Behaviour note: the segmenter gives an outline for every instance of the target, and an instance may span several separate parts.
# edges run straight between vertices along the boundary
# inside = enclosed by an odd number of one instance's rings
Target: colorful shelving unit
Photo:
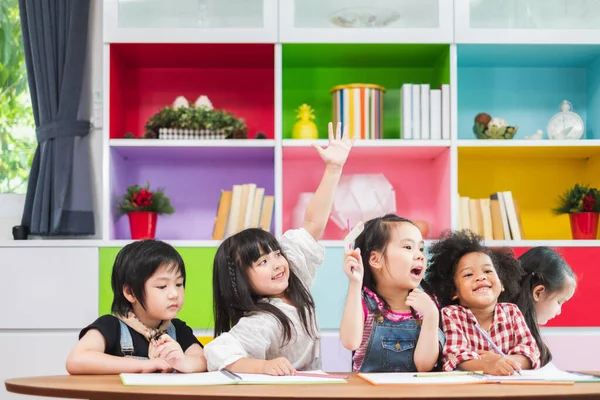
[[[500,190],[510,190],[519,202],[527,241],[490,242],[495,246],[512,246],[518,255],[533,245],[550,245],[562,252],[580,278],[577,294],[548,326],[573,328],[570,341],[580,327],[600,327],[600,315],[586,312],[586,305],[595,304],[600,281],[595,261],[600,257],[599,241],[571,241],[568,219],[550,214],[557,196],[576,181],[600,185],[600,27],[586,16],[600,13],[599,2],[566,0],[558,7],[537,8],[543,1],[530,1],[530,19],[524,19],[517,1],[461,0],[378,1],[377,5],[398,12],[401,19],[384,28],[339,28],[330,23],[327,16],[343,7],[370,6],[370,1],[243,0],[228,8],[211,1],[183,1],[175,7],[159,1],[133,2],[106,0],[104,9],[105,45],[105,133],[103,235],[105,246],[100,249],[100,313],[108,312],[112,296],[109,283],[111,266],[118,248],[129,241],[127,220],[114,217],[115,197],[131,184],[151,181],[151,185],[165,187],[177,213],[159,219],[157,236],[179,247],[189,269],[185,308],[181,315],[193,328],[210,333],[212,305],[211,293],[212,259],[218,243],[210,240],[220,191],[236,183],[255,182],[276,198],[272,231],[277,235],[293,227],[292,213],[300,193],[315,190],[322,173],[322,163],[309,142],[291,139],[296,107],[305,102],[314,108],[321,144],[326,145],[327,125],[332,116],[330,88],[343,83],[368,82],[386,87],[383,140],[357,142],[344,173],[384,173],[396,189],[398,214],[431,222],[432,240],[444,229],[458,228],[458,195],[481,198]],[[127,131],[142,137],[145,119],[182,94],[192,101],[202,94],[208,95],[215,107],[228,109],[248,122],[249,140],[201,141],[170,141],[122,139]],[[404,140],[400,138],[400,88],[403,83],[451,84],[451,140]],[[335,345],[348,282],[341,270],[343,232],[330,222],[322,239],[328,254],[313,289],[320,328],[334,332],[328,338]],[[586,122],[586,137],[578,141],[523,140],[538,129],[546,130],[547,122],[566,98]],[[515,139],[505,141],[477,141],[472,133],[473,117],[483,111],[520,126]],[[257,131],[265,132],[267,139],[252,139]],[[186,17],[175,22],[184,9]]]

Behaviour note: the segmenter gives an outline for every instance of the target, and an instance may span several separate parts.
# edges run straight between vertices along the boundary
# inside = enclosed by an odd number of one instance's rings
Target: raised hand
[[[315,144],[312,146],[316,149],[320,156],[327,165],[336,166],[341,168],[345,164],[353,144],[353,141],[348,138],[347,128],[344,126],[344,134],[342,139],[341,127],[341,123],[338,122],[336,129],[335,136],[333,130],[333,124],[330,122],[328,126],[328,130],[329,142],[327,147],[323,148]]]
[[[350,283],[354,283],[360,285],[362,285],[364,270],[360,249],[356,249],[354,250],[346,250],[345,255],[344,264],[343,268],[346,275],[350,281]]]

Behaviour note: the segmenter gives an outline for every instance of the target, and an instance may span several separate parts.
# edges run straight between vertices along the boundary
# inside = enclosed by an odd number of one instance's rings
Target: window
[[[35,128],[27,77],[19,14],[18,0],[0,0],[0,60],[0,193],[13,193],[20,194],[25,193],[32,159],[36,148]]]

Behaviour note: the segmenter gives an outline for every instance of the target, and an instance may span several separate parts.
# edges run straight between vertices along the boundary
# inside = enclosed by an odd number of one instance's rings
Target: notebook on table
[[[417,373],[358,373],[359,377],[374,385],[438,385],[461,384],[480,384],[484,383],[491,384],[495,383],[500,384],[563,385],[571,385],[575,383],[586,382],[600,382],[600,377],[587,374],[568,372],[560,370],[553,364],[551,363],[542,368],[534,370],[525,370],[521,371],[521,375],[517,374],[510,376],[497,376],[489,375],[478,372],[461,371],[447,372]]]
[[[280,376],[275,376],[263,374],[245,374],[241,373],[235,374],[242,379],[235,379],[220,371],[212,372],[192,373],[188,374],[182,373],[121,373],[120,377],[124,385],[129,386],[196,386],[219,385],[264,385],[299,384],[324,384],[347,383],[346,379],[335,377],[320,371],[310,371],[306,375]]]

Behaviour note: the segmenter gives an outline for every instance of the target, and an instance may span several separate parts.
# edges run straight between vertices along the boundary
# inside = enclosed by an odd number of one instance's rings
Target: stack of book
[[[485,240],[525,240],[520,211],[517,201],[513,199],[512,193],[508,191],[492,193],[489,198],[479,199],[464,197],[459,198],[460,209],[459,214],[459,229],[469,229],[473,232],[483,236]]]
[[[437,89],[431,89],[430,84],[418,84],[406,83],[402,85],[401,94],[400,110],[401,116],[401,139],[429,140],[450,140],[450,86],[447,84],[443,84]]]
[[[214,240],[221,240],[242,230],[248,228],[262,228],[263,230],[270,231],[274,207],[274,196],[270,195],[265,195],[265,189],[258,187],[253,183],[233,185],[232,190],[222,190],[221,193],[216,215],[212,238]]]

